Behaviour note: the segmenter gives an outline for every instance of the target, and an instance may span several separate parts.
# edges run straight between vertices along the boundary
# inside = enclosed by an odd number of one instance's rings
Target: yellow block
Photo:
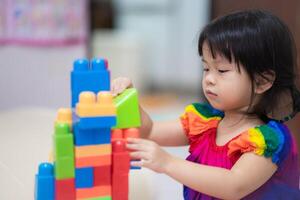
[[[78,158],[83,157],[96,156],[100,155],[111,154],[112,152],[112,148],[111,144],[101,144],[103,145],[98,145],[80,146],[75,146],[75,157]]]
[[[113,98],[111,93],[109,92],[104,92],[102,91],[98,93],[97,98],[93,92],[84,92],[80,93],[79,100],[79,101],[76,105],[76,112],[78,116],[82,117],[103,116],[112,116],[116,115],[116,108],[114,104],[113,103]]]

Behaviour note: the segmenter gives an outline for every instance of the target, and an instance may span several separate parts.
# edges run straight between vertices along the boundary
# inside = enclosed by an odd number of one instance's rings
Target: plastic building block
[[[113,200],[128,200],[128,193],[129,187],[128,178],[128,174],[117,175],[113,174],[112,183],[112,196]]]
[[[75,173],[74,158],[72,157],[65,157],[61,158],[57,158],[54,164],[55,172],[55,179],[62,180],[62,179],[73,178],[75,177]]]
[[[78,101],[79,94],[83,91],[91,91],[95,93],[97,93],[100,91],[110,91],[110,73],[107,68],[107,63],[108,62],[103,59],[93,59],[91,63],[91,65],[89,65],[89,61],[85,59],[79,59],[74,62],[73,66],[73,70],[71,73],[71,79],[72,103],[71,101],[72,107],[76,107],[75,106]]]
[[[79,100],[79,101],[76,105],[76,114],[81,117],[103,116],[112,116],[116,115],[116,109],[114,105],[112,100],[113,100],[112,94],[109,92],[103,92],[103,91],[98,93],[97,98],[93,92],[84,92],[80,93]]]
[[[117,108],[117,125],[113,128],[119,128],[119,129],[136,127],[140,127],[141,122],[140,121],[140,115],[138,101],[138,97],[137,90],[133,88],[129,88],[131,89],[127,89],[121,94],[115,98],[114,99],[115,104]]]
[[[76,198],[78,199],[87,198],[100,197],[104,197],[111,196],[111,186],[109,185],[105,185],[107,186],[96,186],[92,188],[76,189]]]
[[[69,108],[60,108],[58,111],[57,117],[55,122],[55,126],[58,123],[67,123],[69,126],[71,130],[72,126],[72,110]]]
[[[80,157],[95,156],[109,154],[113,153],[112,152],[112,149],[111,144],[101,144],[103,145],[98,145],[80,146],[76,146],[75,149],[75,154],[78,159]]]
[[[55,178],[57,179],[61,179],[74,178],[74,171],[75,167],[74,162],[74,151],[73,136],[69,131],[69,125],[65,123],[59,123],[55,125],[54,144],[54,154],[55,166],[54,164],[55,170]]]
[[[54,182],[54,174],[53,165],[49,163],[42,163],[39,165],[38,174],[36,175],[35,184],[35,200],[54,200],[55,195]]]
[[[106,165],[102,166],[94,167],[94,184],[95,186],[106,185],[111,185],[111,178],[112,180],[111,174],[111,170],[112,166],[110,165]]]
[[[75,177],[76,188],[89,188],[93,187],[94,183],[94,169],[91,167],[87,167],[83,168],[76,168],[75,171]]]
[[[75,200],[76,198],[75,182],[74,178],[70,178],[72,179],[55,180],[55,199],[58,200]]]
[[[129,172],[130,164],[129,166],[130,160],[129,152],[126,149],[126,142],[123,140],[117,140],[112,143],[113,152],[112,157],[113,166],[112,171],[113,174],[128,174]]]
[[[105,116],[101,117],[86,117],[80,118],[80,120],[78,123],[79,128],[84,129],[88,129],[105,128],[110,128],[116,125],[116,116]]]
[[[127,128],[129,129],[124,129],[123,134],[123,136],[125,139],[130,138],[140,138],[140,133],[138,128]]]
[[[112,200],[112,197],[111,196],[105,196],[107,197],[102,197],[88,198],[83,199],[85,200]]]
[[[69,129],[69,125],[65,123],[57,123],[55,127],[55,132],[53,140],[54,144],[54,158],[70,157],[74,157],[74,149],[73,138],[73,134],[71,134]]]
[[[87,157],[75,158],[75,164],[76,168],[88,167],[93,166],[93,167],[97,166],[110,165],[112,164],[112,158],[111,154],[107,154],[109,155],[93,156]]]
[[[75,124],[73,127],[74,131],[75,143],[76,146],[90,145],[105,144],[109,144],[111,141],[111,132],[110,128],[92,129],[84,129],[86,130],[80,129],[78,124]]]

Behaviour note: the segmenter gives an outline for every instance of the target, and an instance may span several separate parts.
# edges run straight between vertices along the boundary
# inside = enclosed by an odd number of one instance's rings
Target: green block
[[[54,160],[64,157],[74,157],[74,144],[73,135],[74,134],[70,133],[69,125],[65,123],[57,123],[55,127],[55,133],[53,138],[54,144]]]
[[[100,197],[88,198],[84,200],[112,200],[111,196],[107,196],[105,197]]]
[[[122,129],[125,128],[139,127],[141,124],[139,108],[138,99],[138,94],[136,89],[134,88],[129,88],[131,89],[126,89],[123,93],[114,98],[114,102],[116,106],[117,112],[117,123],[115,127],[114,128]]]
[[[56,159],[55,163],[54,164],[55,178],[57,179],[61,179],[74,178],[75,176],[75,170],[74,157],[62,157],[64,158],[60,158]]]

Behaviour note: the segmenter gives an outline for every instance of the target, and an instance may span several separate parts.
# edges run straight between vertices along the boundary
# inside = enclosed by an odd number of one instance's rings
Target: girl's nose
[[[209,85],[215,85],[216,81],[214,76],[212,72],[206,72],[204,78],[206,84]]]

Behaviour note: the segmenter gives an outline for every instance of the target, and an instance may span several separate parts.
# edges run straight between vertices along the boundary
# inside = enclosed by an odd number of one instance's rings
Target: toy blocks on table
[[[55,200],[74,200],[76,199],[75,182],[74,178],[69,178],[71,179],[55,180]]]
[[[125,128],[140,127],[140,115],[138,101],[138,94],[136,89],[132,88],[128,89],[127,89],[121,94],[115,98],[114,97],[114,102],[116,106],[117,110],[117,123],[115,127],[113,128],[123,129]]]
[[[103,92],[103,91],[98,93],[97,98],[93,92],[84,92],[80,93],[79,100],[79,101],[76,105],[76,113],[79,117],[83,117],[104,116],[112,116],[116,115],[116,109],[114,105],[112,100],[113,98],[111,93],[109,92]]]
[[[36,176],[36,184],[35,199],[56,200],[112,200],[124,200],[128,199],[128,178],[130,166],[130,159],[129,152],[126,148],[126,138],[130,137],[139,138],[140,115],[139,111],[137,90],[133,89],[128,89],[120,95],[113,99],[110,89],[110,73],[107,67],[107,61],[102,59],[92,59],[91,64],[85,59],[81,59],[74,62],[73,69],[71,73],[71,105],[72,109],[64,108],[59,109],[57,117],[55,121],[55,133],[53,136],[53,142],[54,146],[53,155],[54,168],[52,165],[52,172],[39,172]],[[110,132],[114,126],[113,135]]]
[[[38,174],[36,174],[35,183],[35,200],[54,200],[55,196],[54,172],[53,165],[49,163],[42,163],[39,165]]]
[[[94,183],[94,168],[92,167],[86,167],[84,168],[76,168],[75,171],[76,179],[75,177],[76,188],[89,188],[93,187]]]
[[[71,73],[71,79],[72,103],[71,101],[72,107],[76,107],[75,106],[78,101],[79,94],[83,91],[91,91],[95,93],[97,93],[100,91],[110,91],[110,73],[108,69],[107,68],[107,63],[108,62],[103,59],[93,59],[90,65],[89,61],[85,59],[79,59],[74,62],[73,66],[73,70]]]

